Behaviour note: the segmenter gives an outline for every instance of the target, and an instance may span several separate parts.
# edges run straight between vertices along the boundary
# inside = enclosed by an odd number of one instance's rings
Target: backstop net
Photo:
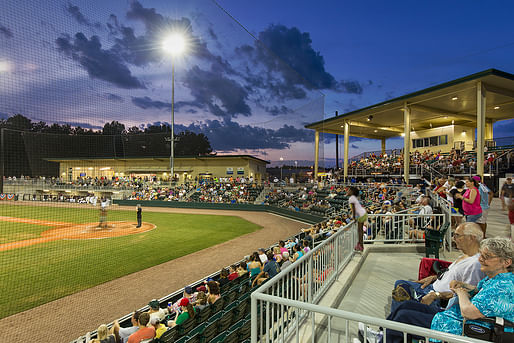
[[[0,330],[7,341],[21,337],[15,325],[23,312],[165,261],[171,257],[158,254],[141,262],[141,247],[156,246],[155,252],[171,249],[173,243],[149,226],[148,232],[137,231],[136,208],[121,209],[113,205],[114,199],[157,199],[148,194],[180,194],[174,201],[186,201],[199,182],[252,182],[260,184],[281,182],[308,182],[312,177],[314,161],[314,133],[303,125],[324,119],[323,85],[312,75],[301,56],[315,52],[300,29],[272,24],[255,33],[247,29],[215,1],[65,1],[5,0],[0,13]],[[208,164],[225,155],[250,156],[269,169],[251,174],[249,168],[223,163],[223,172],[209,170]],[[80,321],[62,337],[53,332],[37,337],[42,341],[69,340],[116,318],[103,318],[92,325]],[[202,175],[193,167],[178,164],[180,157],[209,157]],[[174,174],[171,173],[171,127],[174,131]],[[303,45],[287,45],[291,38],[306,39]],[[319,165],[323,168],[323,142],[321,138]],[[177,49],[183,42],[185,48],[178,54]]]

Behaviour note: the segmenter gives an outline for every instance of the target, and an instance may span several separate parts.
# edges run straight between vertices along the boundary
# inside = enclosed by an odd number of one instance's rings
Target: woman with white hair
[[[481,265],[481,270],[487,276],[480,281],[476,287],[462,282],[455,281],[451,283],[451,288],[458,298],[458,303],[435,315],[431,325],[432,329],[462,336],[463,321],[480,326],[488,326],[487,324],[475,320],[486,317],[500,317],[506,320],[514,321],[514,268],[513,264],[514,256],[514,244],[510,239],[497,237],[486,239],[481,242],[479,261]]]

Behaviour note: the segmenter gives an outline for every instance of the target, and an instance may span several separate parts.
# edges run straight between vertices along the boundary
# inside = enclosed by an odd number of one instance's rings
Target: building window
[[[448,135],[442,135],[440,136],[435,136],[423,138],[413,139],[412,142],[412,147],[414,148],[427,147],[431,147],[440,145],[444,145],[448,144]]]

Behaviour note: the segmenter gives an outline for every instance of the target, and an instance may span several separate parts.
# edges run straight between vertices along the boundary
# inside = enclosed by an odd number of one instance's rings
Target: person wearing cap
[[[195,315],[195,310],[192,304],[189,300],[188,298],[182,298],[179,303],[180,309],[181,312],[175,318],[175,320],[169,323],[168,326],[173,327],[181,324],[188,319],[191,318],[193,319]]]
[[[127,343],[139,343],[142,341],[151,339],[155,337],[155,328],[152,326],[147,327],[150,321],[150,316],[146,311],[139,316],[138,321],[138,325],[139,329],[134,333],[129,336]]]
[[[136,208],[137,214],[137,224],[136,228],[140,228],[142,224],[142,211],[141,204],[137,204],[137,210]]]
[[[479,185],[478,189],[480,196],[480,205],[482,209],[482,215],[477,221],[481,228],[485,237],[487,226],[487,217],[488,213],[494,194],[482,181],[481,176],[477,175],[472,178],[477,181]]]
[[[167,331],[167,327],[158,320],[159,319],[155,317],[150,319],[150,325],[154,327],[155,331],[155,338],[159,338],[161,337],[163,333]]]
[[[187,298],[193,304],[196,300],[197,293],[193,292],[192,287],[190,286],[185,286],[184,288],[183,297],[175,302],[172,306],[168,306],[168,310],[169,314],[177,313],[179,311],[180,307],[180,301],[185,298]]]
[[[151,308],[148,312],[149,316],[150,314],[150,319],[153,318],[158,318],[159,321],[163,319],[166,315],[166,311],[160,307],[159,301],[156,299],[152,299],[147,305]]]

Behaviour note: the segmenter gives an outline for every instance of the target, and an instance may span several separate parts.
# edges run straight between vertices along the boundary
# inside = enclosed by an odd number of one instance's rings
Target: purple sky
[[[249,153],[273,161],[311,161],[313,157],[313,133],[303,128],[304,124],[333,116],[336,110],[342,113],[493,67],[514,74],[514,23],[510,18],[514,5],[510,0],[488,3],[433,1],[429,3],[406,1],[385,2],[381,1],[348,2],[342,1],[259,1],[219,0],[218,4],[207,0],[171,1],[22,1],[6,0],[0,19],[0,117],[21,113],[33,119],[98,128],[108,121],[119,120],[128,126],[170,122],[171,82],[171,59],[161,51],[160,43],[171,29],[182,30],[189,38],[189,51],[176,61],[175,122],[179,130],[186,129],[207,134],[216,152]],[[349,155],[380,148],[379,141],[354,139]],[[495,123],[495,136],[512,136],[514,121]],[[334,140],[327,137],[323,149],[327,161],[335,155]],[[402,147],[401,138],[387,141],[387,148]]]

